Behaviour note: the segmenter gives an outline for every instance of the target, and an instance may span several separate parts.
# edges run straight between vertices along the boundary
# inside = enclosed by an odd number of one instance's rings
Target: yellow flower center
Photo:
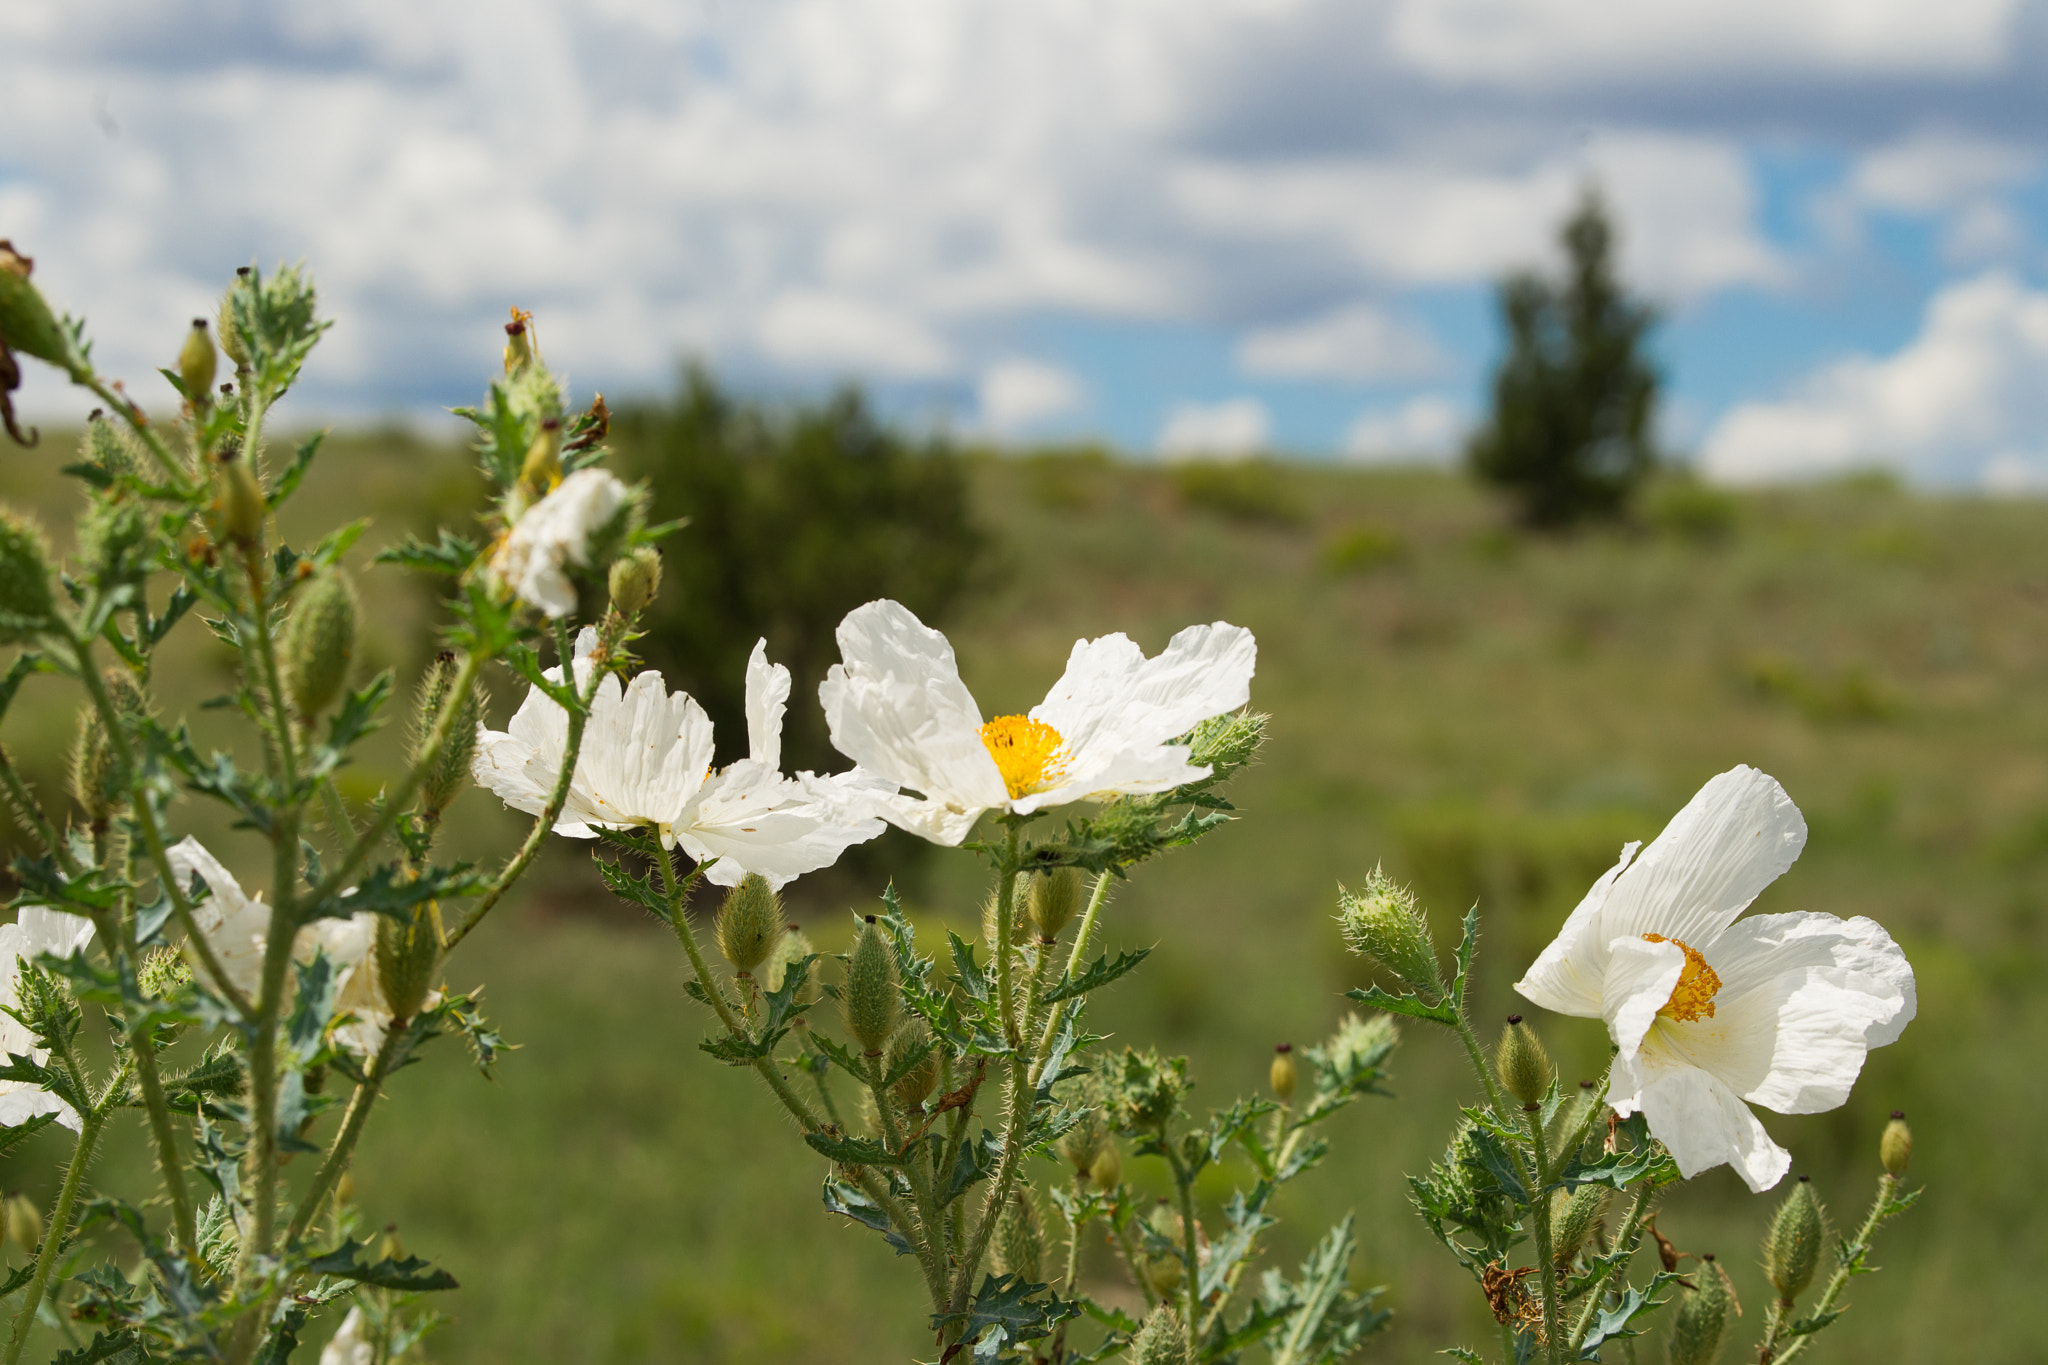
[[[1685,961],[1678,981],[1670,997],[1658,1013],[1679,1022],[1690,1022],[1715,1016],[1714,997],[1722,985],[1721,980],[1699,952],[1682,941],[1649,932],[1641,937],[1650,942],[1672,942],[1683,952]]]
[[[1016,799],[1047,788],[1063,775],[1067,765],[1063,737],[1049,724],[1020,715],[995,717],[981,727],[980,736],[996,764],[1011,798]]]

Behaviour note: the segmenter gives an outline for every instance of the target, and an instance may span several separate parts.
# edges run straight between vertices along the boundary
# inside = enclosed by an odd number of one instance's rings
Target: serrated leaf
[[[836,1136],[818,1130],[803,1134],[805,1142],[816,1151],[842,1166],[898,1166],[907,1164],[909,1158],[893,1151],[885,1144],[873,1138]]]
[[[1446,1002],[1429,1003],[1413,992],[1396,996],[1376,985],[1365,988],[1354,988],[1346,992],[1347,998],[1396,1014],[1427,1020],[1455,1028],[1458,1016],[1453,1008]]]
[[[1081,996],[1107,985],[1132,971],[1151,954],[1150,947],[1119,954],[1113,962],[1106,954],[1098,958],[1078,975],[1065,976],[1045,993],[1044,1001],[1049,1004]]]
[[[457,576],[467,571],[479,552],[477,544],[441,528],[437,543],[429,545],[410,535],[399,545],[385,549],[376,556],[374,562],[396,564],[422,571]]]
[[[437,1291],[459,1288],[458,1281],[445,1271],[433,1268],[421,1258],[412,1257],[396,1260],[388,1257],[367,1264],[360,1260],[359,1254],[368,1244],[348,1238],[335,1250],[306,1262],[304,1268],[309,1273],[330,1275],[382,1288],[409,1291]]]
[[[314,433],[299,445],[292,461],[279,475],[267,500],[270,507],[274,509],[288,499],[302,482],[327,433],[323,430]]]
[[[915,1248],[891,1224],[884,1210],[857,1187],[828,1174],[823,1187],[823,1201],[827,1211],[845,1216],[881,1234],[899,1256],[915,1255]]]
[[[1620,1190],[1647,1176],[1655,1183],[1662,1184],[1676,1178],[1677,1168],[1674,1160],[1661,1144],[1652,1144],[1629,1152],[1604,1153],[1590,1163],[1572,1157],[1551,1187],[1572,1191],[1584,1185],[1600,1185]]]

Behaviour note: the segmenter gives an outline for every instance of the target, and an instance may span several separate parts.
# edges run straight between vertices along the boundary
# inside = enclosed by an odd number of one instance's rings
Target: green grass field
[[[1203,1104],[1261,1086],[1273,1043],[1321,1038],[1364,976],[1333,927],[1336,885],[1381,863],[1416,884],[1445,927],[1475,899],[1486,917],[1481,1012],[1515,1009],[1508,985],[1626,838],[1650,838],[1707,776],[1746,761],[1783,780],[1813,829],[1806,855],[1758,906],[1874,916],[1902,941],[1920,974],[1920,1017],[1896,1046],[1875,1053],[1849,1106],[1829,1115],[1765,1121],[1845,1222],[1861,1215],[1887,1111],[1912,1113],[1926,1200],[1893,1230],[1817,1360],[2038,1360],[2045,1202],[2035,1170],[2046,1105],[2030,1059],[2048,1029],[2048,504],[1917,498],[1874,484],[1713,498],[1668,488],[1639,528],[1553,542],[1513,537],[1480,493],[1451,476],[1263,467],[1193,478],[1079,457],[983,460],[978,492],[1005,561],[1001,582],[952,633],[969,684],[992,714],[1037,702],[1077,636],[1122,629],[1153,651],[1180,625],[1221,618],[1252,627],[1261,645],[1253,703],[1273,716],[1264,763],[1235,784],[1241,823],[1144,869],[1114,900],[1106,943],[1157,949],[1090,1017],[1099,1030],[1191,1054]],[[398,1079],[356,1166],[358,1204],[463,1281],[430,1352],[444,1362],[903,1361],[927,1346],[914,1272],[818,1206],[819,1168],[750,1079],[704,1057],[681,954],[662,930],[604,902],[578,850],[564,847],[455,961],[455,983],[485,982],[491,1017],[517,1045],[488,1084],[446,1043]],[[1395,1063],[1398,1098],[1357,1105],[1338,1120],[1332,1159],[1283,1197],[1272,1260],[1293,1260],[1344,1209],[1359,1214],[1358,1282],[1387,1285],[1396,1320],[1359,1358],[1421,1362],[1440,1346],[1489,1338],[1477,1296],[1405,1208],[1401,1175],[1435,1156],[1471,1083],[1448,1040],[1411,1029]],[[1726,1359],[1754,1338],[1766,1296],[1755,1249],[1771,1207],[1719,1170],[1669,1198],[1660,1226],[1683,1250],[1719,1252],[1748,1308]],[[458,467],[431,449],[392,457],[365,440],[325,462],[330,497],[400,507],[409,470]],[[928,867],[915,906],[924,918],[977,926],[982,874],[969,853],[945,853]],[[6,738],[47,771],[70,726],[54,690],[25,696]],[[1570,1081],[1605,1055],[1597,1021],[1539,1020]],[[398,623],[378,658],[409,659],[417,598],[393,569],[365,574]],[[43,1191],[59,1149],[40,1138],[0,1166],[0,1183]],[[459,838],[485,848],[516,828],[472,793]],[[844,947],[847,904],[803,905],[821,950]],[[7,496],[42,501],[49,485],[16,454]],[[1095,1293],[1128,1294],[1100,1247],[1085,1262]],[[103,1163],[110,1182],[142,1161],[137,1133]]]

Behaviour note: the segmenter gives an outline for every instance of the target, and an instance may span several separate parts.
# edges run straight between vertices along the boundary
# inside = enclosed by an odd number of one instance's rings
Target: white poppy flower
[[[777,886],[835,861],[846,847],[878,836],[884,826],[871,809],[876,798],[894,790],[859,771],[827,777],[804,773],[789,777],[779,771],[782,718],[791,685],[787,668],[767,663],[762,640],[749,660],[746,688],[750,754],[722,771],[713,771],[713,725],[699,704],[685,693],[669,693],[659,671],[643,671],[623,687],[615,675],[598,684],[569,794],[554,830],[569,837],[594,838],[597,830],[653,826],[667,847],[682,846],[716,885],[731,886],[753,871]],[[531,691],[502,733],[481,729],[472,771],[476,781],[515,809],[541,815],[560,773],[567,744],[568,713],[536,688]],[[597,634],[586,628],[579,636],[574,663],[579,681],[586,684]],[[545,674],[558,683],[560,668]]]
[[[319,1358],[319,1365],[373,1365],[375,1358],[375,1344],[365,1337],[362,1309],[352,1305],[339,1328],[323,1349]]]
[[[1121,633],[1075,643],[1064,675],[1030,714],[984,720],[962,680],[949,641],[895,601],[881,600],[854,609],[837,628],[843,663],[833,666],[820,690],[834,745],[865,769],[910,792],[883,799],[877,808],[889,821],[934,842],[957,846],[985,810],[1023,814],[1076,801],[1164,791],[1209,776],[1210,768],[1190,764],[1188,748],[1170,743],[1201,721],[1246,705],[1257,655],[1251,632],[1222,622],[1184,629],[1153,659]]]
[[[29,905],[20,909],[16,923],[0,925],[0,1005],[11,1010],[19,1007],[19,975],[22,964],[46,952],[64,958],[81,951],[93,936],[94,928],[90,919]],[[43,1113],[56,1113],[58,1123],[78,1132],[83,1119],[68,1103],[28,1081],[0,1081],[0,1125],[15,1126]],[[37,1045],[34,1033],[10,1013],[0,1013],[0,1060],[11,1054],[28,1057],[38,1064],[47,1063],[49,1050]]]
[[[1646,849],[1631,842],[1614,868],[1601,877],[1515,988],[1534,1003],[1559,1013],[1604,1019],[1617,1049],[1609,1101],[1623,1118],[1640,1111],[1688,1178],[1719,1164],[1731,1163],[1754,1192],[1773,1187],[1789,1169],[1790,1154],[1774,1143],[1745,1101],[1788,1115],[1827,1111],[1844,1103],[1870,1049],[1894,1041],[1917,1011],[1911,965],[1886,931],[1872,920],[1809,912],[1737,917],[1798,857],[1808,833],[1799,811],[1776,780],[1752,768],[1738,767],[1709,781]]]
[[[612,521],[631,497],[628,489],[615,477],[602,469],[584,468],[568,475],[512,526],[491,556],[490,571],[520,599],[538,608],[551,619],[566,616],[576,609],[576,594],[564,567],[587,564],[591,535]]]

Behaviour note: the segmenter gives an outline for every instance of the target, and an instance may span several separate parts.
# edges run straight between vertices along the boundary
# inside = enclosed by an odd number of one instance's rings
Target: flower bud
[[[1026,904],[1028,917],[1043,942],[1052,943],[1079,912],[1082,902],[1080,873],[1076,869],[1063,867],[1030,876]]]
[[[94,409],[89,416],[81,450],[82,462],[98,465],[112,474],[130,473],[138,467],[139,459],[131,439],[120,425],[107,417],[102,409]]]
[[[294,712],[309,722],[335,698],[346,682],[356,641],[357,600],[352,585],[340,570],[329,570],[319,575],[304,589],[283,631],[282,648],[287,698]]]
[[[715,921],[714,936],[719,949],[740,976],[749,977],[770,957],[782,932],[784,915],[780,898],[764,877],[750,872],[728,892]]]
[[[1667,1344],[1667,1365],[1716,1365],[1725,1339],[1732,1296],[1725,1276],[1710,1253],[1702,1258],[1702,1265],[1693,1278],[1697,1281],[1697,1289],[1682,1291]]]
[[[662,562],[658,552],[652,546],[642,546],[612,563],[608,583],[611,602],[621,615],[630,619],[642,612],[658,593],[662,572]]]
[[[1348,945],[1371,963],[1413,989],[1443,994],[1441,970],[1426,917],[1412,892],[1396,884],[1376,866],[1361,893],[1341,892],[1339,920]]]
[[[235,290],[232,286],[223,296],[217,309],[216,318],[219,346],[239,371],[248,368],[250,357],[234,319],[233,303]],[[246,275],[246,267],[242,273]]]
[[[146,549],[151,530],[151,517],[139,500],[119,492],[95,494],[78,524],[75,558],[85,568],[87,581],[106,589],[141,583],[148,571]]]
[[[1101,1150],[1088,1169],[1089,1178],[1100,1190],[1113,1191],[1121,1184],[1122,1165],[1119,1147],[1113,1137],[1106,1137]]]
[[[43,1233],[43,1220],[38,1207],[25,1195],[17,1193],[7,1196],[0,1208],[0,1225],[4,1225],[4,1244],[10,1257],[17,1254],[24,1260],[32,1259],[40,1246]]]
[[[221,538],[244,544],[260,542],[267,506],[263,490],[247,463],[234,451],[224,451],[218,462],[215,510]]]
[[[1290,1103],[1296,1089],[1298,1074],[1291,1043],[1283,1043],[1276,1046],[1274,1058],[1270,1066],[1269,1078],[1272,1090],[1283,1105]]]
[[[997,893],[991,892],[985,899],[983,907],[983,941],[993,952],[997,943],[1000,901]],[[1009,941],[1012,946],[1021,946],[1027,938],[1028,914],[1025,907],[1013,903]]]
[[[1165,1298],[1175,1293],[1184,1279],[1185,1267],[1179,1253],[1159,1252],[1145,1258],[1143,1270],[1146,1278],[1156,1294]],[[1152,1232],[1175,1248],[1182,1247],[1185,1222],[1163,1198],[1154,1208],[1147,1220]]]
[[[1073,1169],[1077,1178],[1089,1177],[1093,1166],[1111,1141],[1098,1096],[1091,1085],[1082,1084],[1068,1093],[1066,1101],[1070,1107],[1085,1106],[1081,1117],[1055,1144],[1057,1152]],[[1084,1083],[1093,1078],[1083,1078]]]
[[[1553,1196],[1552,1211],[1553,1235],[1553,1258],[1559,1266],[1567,1265],[1586,1243],[1601,1218],[1606,1202],[1604,1187],[1587,1184],[1580,1186],[1569,1195],[1559,1191]]]
[[[423,776],[419,790],[419,803],[422,813],[436,817],[460,793],[469,778],[484,701],[483,689],[473,684],[467,696],[452,703],[462,708],[454,719],[439,754]],[[439,653],[422,678],[408,760],[416,766],[424,756],[427,742],[444,708],[451,704],[448,694],[459,669],[452,651]]]
[[[935,1088],[939,1078],[939,1063],[936,1049],[927,1050],[922,1059],[896,1081],[891,1092],[896,1103],[905,1110],[918,1110]],[[888,1049],[885,1075],[896,1073],[913,1051],[932,1040],[929,1031],[922,1021],[913,1018],[907,1025],[896,1032]]]
[[[1132,1339],[1128,1354],[1131,1365],[1190,1365],[1192,1358],[1187,1331],[1178,1314],[1172,1307],[1162,1304],[1147,1317],[1139,1331]]]
[[[563,474],[560,460],[561,438],[561,420],[557,417],[548,417],[542,421],[539,431],[527,451],[520,473],[520,484],[535,496],[544,495],[558,484]]]
[[[1542,1104],[1553,1077],[1552,1065],[1540,1041],[1519,1015],[1510,1015],[1496,1051],[1496,1069],[1503,1088],[1527,1109],[1536,1109]]]
[[[1880,1159],[1887,1173],[1895,1178],[1903,1177],[1907,1169],[1913,1147],[1912,1136],[1903,1111],[1893,1111],[1880,1139]]]
[[[1116,1102],[1113,1118],[1114,1126],[1127,1131],[1160,1132],[1179,1110],[1181,1098],[1189,1087],[1185,1057],[1166,1058],[1151,1050],[1141,1052],[1127,1048],[1114,1065],[1117,1069],[1112,1077]]]
[[[178,369],[186,397],[196,410],[209,406],[217,364],[216,352],[204,318],[195,318],[182,346],[178,360]]]
[[[810,940],[793,922],[786,927],[767,963],[763,978],[765,990],[772,992],[782,991],[787,971],[813,955],[815,950]],[[814,1003],[821,995],[814,963],[796,997],[796,1004]]]
[[[158,947],[145,957],[138,975],[139,984],[145,995],[157,999],[165,999],[181,990],[193,980],[191,971],[178,950],[171,947]]]
[[[995,1269],[1000,1273],[1017,1275],[1026,1284],[1041,1284],[1044,1244],[1039,1215],[1029,1186],[1021,1184],[1014,1188],[1000,1215],[993,1247]]]
[[[61,326],[30,279],[34,261],[16,252],[10,240],[0,239],[0,339],[5,345],[57,366],[68,368],[71,346]]]
[[[1764,1250],[1766,1276],[1783,1302],[1795,1300],[1810,1284],[1818,1266],[1826,1234],[1825,1209],[1806,1176],[1801,1176],[1775,1215],[1767,1235]]]
[[[844,1009],[848,1030],[869,1056],[879,1055],[896,1027],[900,1009],[898,977],[894,954],[872,915],[867,917],[850,956],[843,993]]]
[[[507,338],[503,359],[505,373],[510,376],[536,358],[529,327],[531,314],[515,307],[512,311],[512,321],[505,324],[504,329]]]
[[[394,1021],[407,1020],[416,1014],[430,991],[432,973],[438,964],[440,945],[437,909],[432,901],[415,908],[409,921],[388,915],[378,915],[375,928],[375,980],[379,995]]]
[[[115,746],[97,706],[89,703],[82,710],[72,753],[69,777],[72,795],[94,825],[101,825],[127,804],[127,776],[117,760]],[[129,674],[123,669],[108,669],[102,679],[117,716],[133,719],[146,714],[145,700]]]
[[[46,539],[34,523],[0,507],[0,644],[19,644],[31,639],[56,616],[56,603],[52,586],[50,556]]]

